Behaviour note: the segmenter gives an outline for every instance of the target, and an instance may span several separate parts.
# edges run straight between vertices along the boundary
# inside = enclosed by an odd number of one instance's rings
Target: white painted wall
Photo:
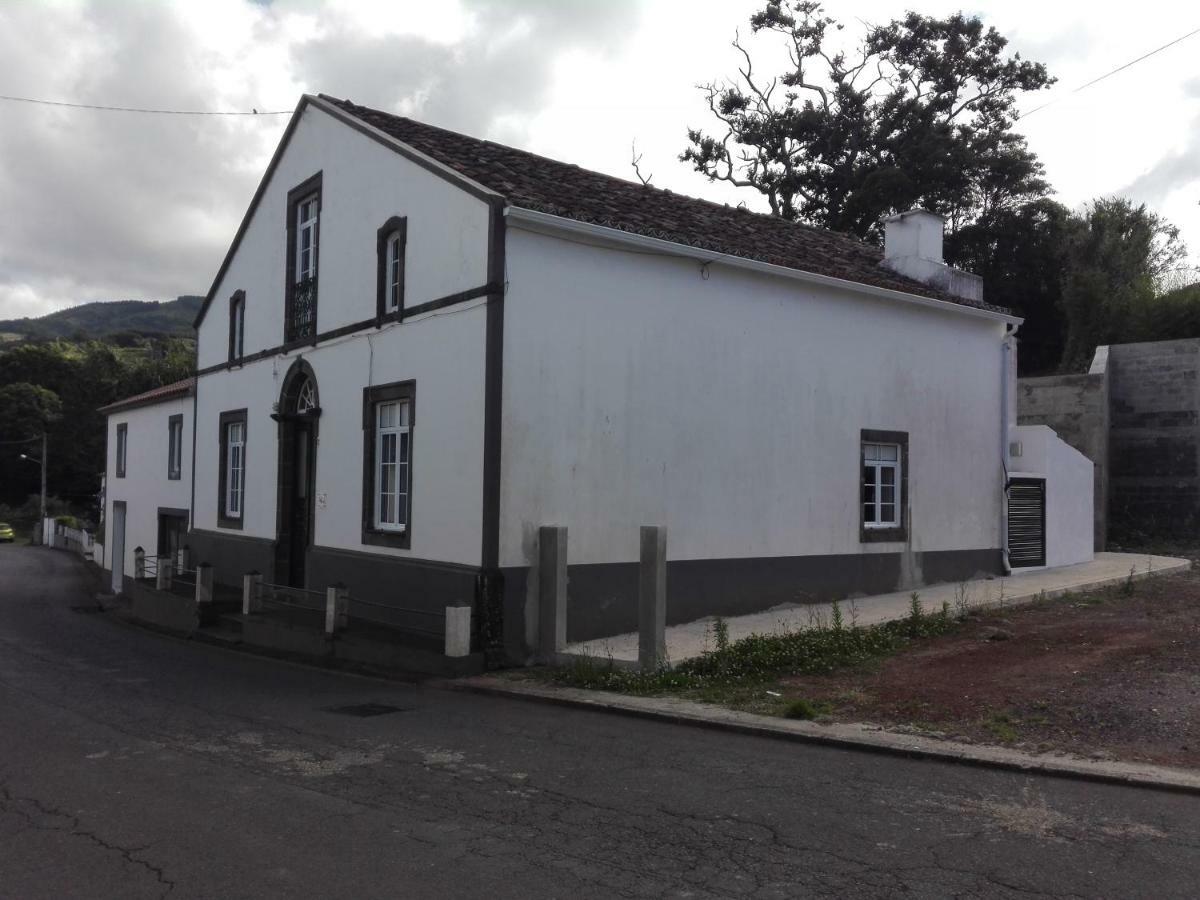
[[[148,556],[155,556],[158,544],[158,508],[190,509],[193,398],[188,396],[147,406],[111,413],[107,419],[107,445],[105,514],[104,568],[112,570],[111,553],[116,541],[110,532],[115,522],[112,514],[113,502],[126,502],[125,575],[134,575],[134,549],[140,545]],[[177,480],[168,479],[169,419],[175,415],[183,415],[183,444],[181,477]],[[121,479],[116,476],[117,426],[123,423],[128,425],[126,476]]]
[[[199,329],[198,367],[202,368],[225,361],[228,356],[228,302],[237,289],[246,291],[245,355],[282,344],[286,254],[287,192],[320,171],[323,181],[319,244],[318,299],[318,332],[374,317],[376,310],[376,232],[391,216],[408,216],[405,303],[408,307],[480,286],[487,281],[488,205],[310,105],[304,112],[243,237],[240,247],[216,289],[212,303]]]
[[[896,552],[904,545],[859,542],[859,441],[862,427],[910,432],[911,546],[916,551],[999,548],[1001,542],[1001,323],[762,275],[712,263],[706,280],[698,262],[587,245],[521,229],[510,223],[504,345],[501,565],[519,566],[531,563],[533,529],[542,524],[566,525],[572,564],[636,560],[640,524],[668,525],[670,559]]]
[[[314,543],[321,546],[478,565],[481,545],[485,310],[481,299],[317,346],[301,353],[269,358],[199,378],[195,528],[274,540],[276,524],[278,446],[276,422],[270,418],[289,367],[300,354],[312,366],[317,380],[321,410],[315,474],[315,494],[325,494],[325,508],[316,503]],[[394,549],[361,544],[363,444],[362,409],[364,386],[416,380],[415,421],[413,432],[412,536],[410,549]],[[218,528],[219,413],[247,408],[246,489],[243,530]]]
[[[1021,444],[1021,457],[1012,459],[1013,477],[1041,477],[1046,479],[1046,566],[1051,567],[1086,562],[1093,559],[1094,542],[1093,537],[1094,463],[1081,453],[1062,441],[1052,429],[1043,425],[1016,426],[1012,430],[1012,439]]]
[[[306,348],[301,355],[315,370],[322,410],[316,461],[314,544],[319,546],[478,565],[481,545],[485,310],[480,299]],[[405,281],[406,308],[481,286],[487,281],[488,205],[312,106],[305,109],[198,332],[199,368],[227,360],[228,298],[236,289],[246,290],[246,355],[283,343],[286,249],[286,200],[288,191],[320,170],[323,178],[320,233],[318,332],[374,317],[376,310],[376,238],[378,229],[390,216],[408,217]],[[295,352],[200,377],[198,391],[197,487],[194,528],[218,531],[219,414],[228,410],[247,408],[247,474],[243,530],[228,529],[230,535],[276,539],[277,424],[270,419],[288,369],[299,353]],[[362,388],[411,379],[416,380],[411,549],[395,549],[361,544],[363,456]]]

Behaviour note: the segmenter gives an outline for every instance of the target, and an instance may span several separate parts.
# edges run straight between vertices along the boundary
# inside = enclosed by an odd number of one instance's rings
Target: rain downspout
[[[1008,511],[1008,489],[1009,479],[1008,458],[1010,433],[1009,410],[1009,385],[1011,361],[1011,338],[1016,329],[1010,325],[1002,342],[1001,378],[1001,403],[1000,456],[1002,472],[1002,490],[1000,508],[1000,529],[1002,541],[1002,566],[1004,575],[1010,575],[1012,571],[1009,558]]]

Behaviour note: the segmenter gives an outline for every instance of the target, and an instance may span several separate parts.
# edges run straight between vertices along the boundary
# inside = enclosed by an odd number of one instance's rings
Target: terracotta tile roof
[[[949,295],[881,267],[882,251],[853,237],[620,179],[489,141],[478,139],[321,94],[322,99],[497,193],[514,206],[757,261],[993,311],[1008,312],[998,307]]]
[[[106,406],[99,408],[99,412],[108,414],[126,409],[154,404],[190,395],[194,389],[196,381],[196,377],[190,377],[185,379],[144,392],[115,402]]]

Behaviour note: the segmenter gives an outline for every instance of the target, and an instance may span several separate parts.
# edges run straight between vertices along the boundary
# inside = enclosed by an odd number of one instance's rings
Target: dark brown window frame
[[[415,379],[363,388],[363,461],[362,544],[368,545],[410,549],[413,526],[412,488],[415,453]],[[407,510],[405,531],[399,532],[376,528],[374,523],[375,497],[375,475],[376,415],[375,408],[378,403],[405,399],[409,405],[409,421],[412,432],[409,443]]]
[[[407,217],[393,216],[387,220],[377,233],[377,283],[376,316],[377,326],[389,321],[399,320],[403,317],[405,301],[405,265],[407,234]],[[387,245],[391,236],[398,233],[400,238],[400,288],[397,309],[391,312],[387,308],[389,281],[387,269]]]
[[[904,542],[908,540],[910,521],[910,501],[908,489],[909,461],[909,432],[872,429],[861,429],[856,470],[859,485],[859,497],[860,543]],[[896,526],[868,526],[864,517],[865,489],[862,473],[863,467],[863,445],[868,443],[893,444],[899,446],[900,478],[899,486],[900,494],[900,524]]]
[[[115,478],[125,478],[127,469],[128,433],[128,428],[127,423],[120,423],[116,427]]]
[[[286,226],[285,307],[283,347],[287,349],[316,343],[318,314],[321,237],[320,233],[323,214],[323,171],[319,171],[288,192],[286,208],[287,219]],[[296,231],[296,215],[300,203],[314,194],[316,194],[318,215],[315,233],[316,241],[314,264],[317,282],[314,286],[312,336],[290,340],[290,327],[295,299]]]
[[[183,414],[170,415],[168,422],[168,480],[181,480],[182,476],[183,446]],[[174,465],[176,456],[174,439],[176,423],[179,427],[179,438],[178,449],[179,467],[175,469]]]
[[[219,422],[218,527],[242,530],[246,512],[246,491],[248,463],[248,409],[243,409],[220,412]],[[228,426],[233,423],[241,423],[243,427],[242,488],[242,501],[240,515],[236,517],[228,516],[226,507],[227,497]]]
[[[244,290],[239,289],[230,296],[229,314],[228,358],[232,362],[240,361],[244,357],[245,317],[246,296]]]

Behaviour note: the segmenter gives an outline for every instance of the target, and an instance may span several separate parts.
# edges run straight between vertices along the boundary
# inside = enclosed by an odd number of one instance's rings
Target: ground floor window
[[[220,417],[219,526],[241,528],[243,519],[246,476],[247,422],[246,409],[222,413]]]
[[[411,381],[373,387],[364,389],[364,462],[363,543],[404,547],[410,546],[411,523],[412,459],[415,396],[415,383]]]
[[[864,429],[861,434],[860,453],[861,485],[861,539],[865,541],[878,540],[906,540],[907,464],[908,436],[906,432],[882,431]]]

